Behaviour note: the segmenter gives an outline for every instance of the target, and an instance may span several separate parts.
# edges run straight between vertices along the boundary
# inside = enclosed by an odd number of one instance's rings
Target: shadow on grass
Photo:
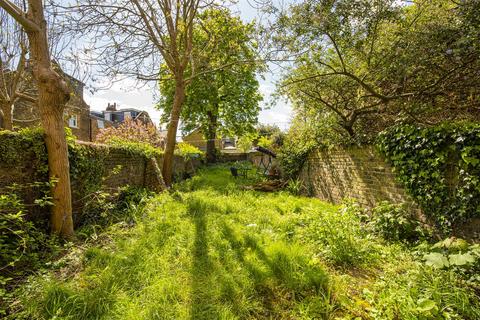
[[[303,247],[281,241],[262,242],[254,229],[245,229],[239,224],[230,225],[217,205],[209,200],[194,196],[189,198],[187,206],[188,214],[194,226],[195,234],[192,248],[191,287],[191,302],[190,311],[191,319],[214,319],[235,317],[272,318],[282,317],[293,312],[298,304],[308,304],[311,299],[316,299],[321,319],[329,314],[331,301],[330,290],[327,274],[319,264],[313,262]]]
[[[297,304],[314,297],[320,302],[321,307],[316,309],[322,309],[315,315],[326,319],[333,309],[327,273],[318,265],[311,264],[308,258],[296,247],[280,242],[264,246],[259,241],[255,235],[248,234],[240,236],[236,235],[232,227],[223,222],[221,226],[222,237],[227,240],[237,259],[241,264],[243,269],[247,271],[250,279],[254,285],[256,298],[261,302],[262,308],[261,314],[255,316],[269,318],[279,316],[279,312],[290,312]]]
[[[191,319],[215,319],[219,316],[215,308],[213,308],[215,302],[215,298],[208,284],[211,282],[214,272],[213,264],[208,254],[207,225],[205,214],[204,212],[191,212],[195,228],[195,236],[192,255],[193,255],[192,276],[192,294]]]

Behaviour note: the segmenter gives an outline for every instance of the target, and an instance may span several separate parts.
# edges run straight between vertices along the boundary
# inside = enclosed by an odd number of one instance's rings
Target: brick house
[[[182,137],[182,141],[186,142],[194,146],[203,151],[206,151],[207,147],[207,140],[204,135],[201,129],[198,128],[185,135]],[[236,139],[227,137],[219,138],[218,135],[215,141],[215,145],[217,149],[222,150],[236,149]]]
[[[153,125],[153,122],[147,112],[139,109],[131,108],[117,109],[117,104],[115,103],[111,104],[109,103],[105,111],[91,111],[91,115],[109,122],[113,124],[111,125],[117,126],[123,122],[128,118],[135,120],[139,120],[146,125]]]
[[[79,80],[63,72],[60,72],[72,92],[69,102],[66,104],[64,112],[65,126],[71,128],[73,134],[81,141],[94,141],[96,136],[101,129],[113,126],[117,126],[125,120],[128,116],[139,120],[146,124],[149,123],[153,124],[147,112],[133,108],[116,110],[116,103],[108,105],[107,109],[101,112],[91,111],[89,106],[84,100],[84,90],[85,84]],[[13,125],[16,127],[30,127],[40,125],[40,118],[38,113],[38,109],[35,103],[24,100],[20,100],[14,104],[13,115]],[[27,81],[22,85],[27,88],[30,96],[37,96],[37,91],[36,86],[33,81],[33,77],[27,77]]]
[[[108,103],[106,110],[100,111],[90,111],[91,131],[91,141],[94,141],[98,133],[101,129],[113,126],[116,127],[123,123],[126,119],[130,118],[134,120],[138,120],[147,125],[155,125],[147,112],[139,109],[131,108],[117,109],[117,104],[115,103],[112,104]]]
[[[64,112],[65,117],[65,125],[71,128],[73,133],[79,140],[90,141],[90,108],[83,98],[84,83],[77,79],[62,72],[61,74],[67,83],[72,91],[69,102],[66,104]],[[35,103],[29,101],[21,100],[19,102],[15,103],[13,111],[13,124],[17,127],[28,127],[40,125],[40,118],[38,113],[38,109]],[[29,88],[29,93],[34,96],[37,95],[36,87],[32,80],[28,80],[30,81],[24,85]],[[32,79],[32,77],[28,77],[28,79]]]

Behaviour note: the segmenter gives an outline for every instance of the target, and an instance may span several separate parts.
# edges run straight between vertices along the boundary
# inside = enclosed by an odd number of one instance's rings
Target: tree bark
[[[1,105],[2,119],[2,125],[3,129],[8,130],[13,130],[13,123],[12,106],[8,103],[6,103]]]
[[[166,145],[165,149],[162,169],[162,173],[166,186],[169,187],[171,186],[173,179],[173,167],[174,153],[176,142],[176,137],[178,125],[180,117],[181,110],[185,99],[185,83],[183,79],[183,73],[180,72],[180,74],[177,74],[175,81],[176,84],[172,110],[171,109],[170,121],[167,134],[166,141]]]
[[[26,30],[29,40],[30,53],[33,64],[33,75],[38,85],[38,104],[41,120],[45,134],[45,140],[48,156],[49,176],[52,183],[51,188],[53,200],[51,219],[51,228],[52,232],[66,238],[73,236],[73,226],[68,151],[64,128],[63,110],[70,97],[69,89],[59,74],[53,70],[50,58],[42,0],[29,0],[29,8],[27,14],[28,19],[39,27]]]
[[[343,127],[347,132],[349,135],[351,139],[355,139],[356,135],[356,134],[354,130],[352,125],[344,125]]]
[[[217,117],[216,112],[208,111],[207,114],[208,119],[207,132],[206,139],[207,137],[207,150],[206,154],[207,162],[210,163],[215,163],[217,159],[216,158],[216,148],[215,141],[216,143],[217,121]]]

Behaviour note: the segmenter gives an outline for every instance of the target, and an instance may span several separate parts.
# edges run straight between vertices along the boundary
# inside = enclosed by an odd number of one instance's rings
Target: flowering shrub
[[[124,122],[117,127],[112,127],[101,129],[95,140],[100,143],[111,144],[112,139],[116,140],[127,141],[138,143],[147,143],[155,147],[164,148],[164,138],[160,136],[159,132],[153,124],[145,124],[138,120],[134,120],[128,117]]]

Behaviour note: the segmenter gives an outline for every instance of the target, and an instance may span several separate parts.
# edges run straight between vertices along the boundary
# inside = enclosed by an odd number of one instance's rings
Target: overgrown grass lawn
[[[50,272],[34,278],[23,288],[22,297],[23,312],[17,318],[39,319],[311,319],[480,319],[479,303],[474,293],[467,290],[451,272],[434,270],[415,260],[411,253],[400,245],[387,244],[365,231],[358,216],[348,210],[313,199],[295,196],[286,192],[264,193],[241,190],[241,185],[250,182],[231,178],[226,166],[204,169],[198,176],[177,186],[174,192],[160,194],[152,199],[144,210],[137,215],[135,227],[113,228],[108,232],[112,240],[99,247],[92,247],[81,253],[75,272]]]

